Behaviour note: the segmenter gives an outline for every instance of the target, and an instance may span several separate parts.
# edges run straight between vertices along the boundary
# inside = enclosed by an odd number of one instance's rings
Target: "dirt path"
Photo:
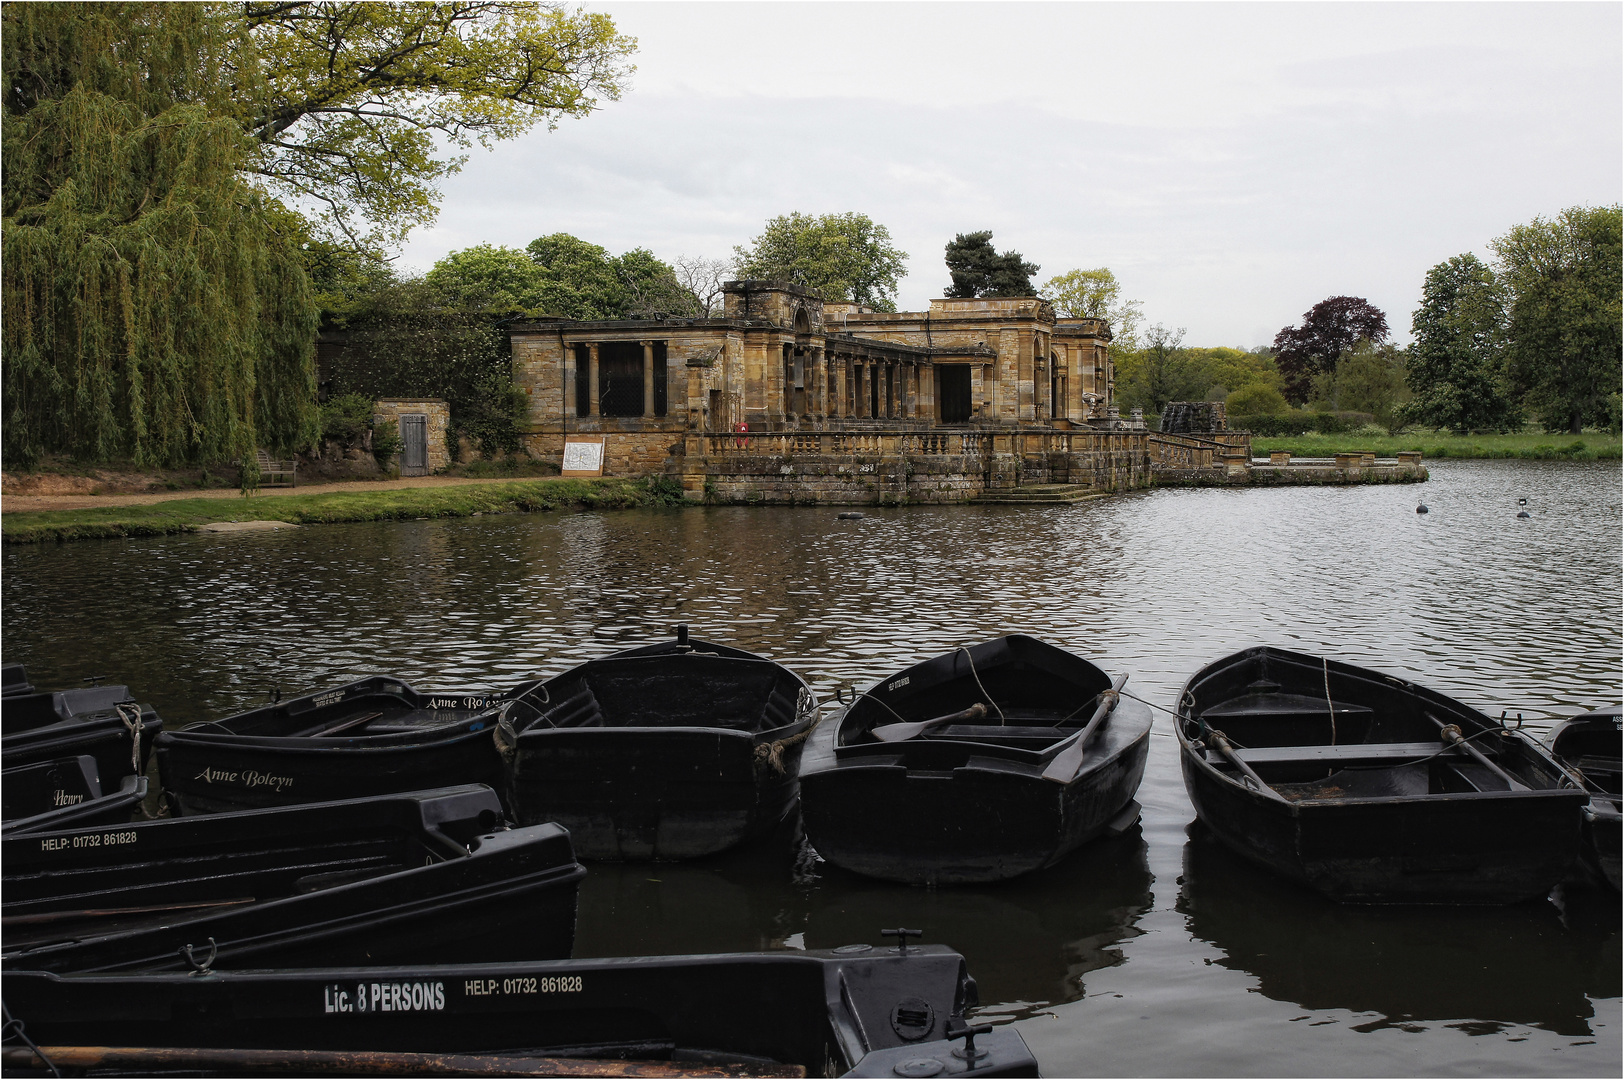
[[[73,495],[0,495],[0,513],[147,505],[181,499],[239,499],[243,497],[239,489],[197,489],[145,494]],[[378,481],[354,481],[301,485],[295,488],[263,488],[250,498],[347,492],[385,491],[412,488],[511,483],[514,479],[477,479],[431,476],[420,476]]]

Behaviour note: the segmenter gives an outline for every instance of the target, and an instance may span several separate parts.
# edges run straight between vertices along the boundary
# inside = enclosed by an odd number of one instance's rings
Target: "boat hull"
[[[572,949],[577,885],[585,872],[572,855],[567,834],[554,824],[499,831],[500,805],[492,790],[471,786],[360,800],[5,837],[6,967],[60,971],[186,970],[180,947],[190,945],[201,960],[215,940],[218,967],[565,958]]]
[[[508,803],[519,822],[556,821],[569,829],[578,857],[589,860],[680,860],[712,855],[774,831],[791,814],[798,792],[797,777],[804,739],[816,715],[816,701],[803,679],[782,666],[749,653],[680,636],[677,642],[642,647],[582,664],[551,679],[513,704],[504,723],[513,726]]]
[[[1349,800],[1335,805],[1287,805],[1242,788],[1184,754],[1181,760],[1187,790],[1200,820],[1233,852],[1340,902],[1379,904],[1510,904],[1546,895],[1578,854],[1579,830],[1572,793],[1554,790],[1545,798],[1511,800],[1483,792],[1405,800]]]
[[[1049,758],[984,741],[914,738],[895,743],[848,745],[841,740],[866,738],[848,709],[827,719],[814,733],[802,762],[802,819],[808,840],[822,858],[841,868],[875,878],[921,885],[963,884],[1003,880],[1052,865],[1089,840],[1130,827],[1138,813],[1133,798],[1143,778],[1152,723],[1148,707],[1124,697],[1088,744],[1079,770],[1064,783],[1043,777]],[[1070,691],[1045,697],[1065,702],[1058,715],[1081,708],[1091,712],[1093,694],[1110,685],[1108,677],[1080,658],[1029,638],[1008,638],[974,647],[978,674],[996,698],[1017,693],[1011,686],[1059,672]],[[949,654],[880,681],[865,697],[905,687],[911,697],[893,696],[882,711],[912,720],[969,700],[968,689],[955,683]]]
[[[977,1000],[961,956],[940,946],[911,946],[907,951],[859,945],[831,951],[622,958],[547,962],[217,972],[205,980],[178,973],[93,976],[7,971],[2,982],[6,1004],[37,1044],[235,1050],[455,1055],[474,1071],[522,1071],[526,1059],[569,1056],[578,1074],[596,1074],[593,1058],[621,1059],[616,1075],[638,1075],[637,1062],[655,1060],[702,1071],[706,1064],[734,1063],[733,1075],[750,1075],[749,1066],[799,1065],[811,1075],[1037,1076],[1037,1065],[1013,1026],[977,1038],[977,1067],[967,1071],[945,1034]],[[250,1059],[199,1055],[224,1074],[242,1074]],[[345,1061],[348,1076],[370,1063],[359,1057]]]
[[[1579,854],[1581,812],[1587,798],[1537,744],[1497,725],[1468,706],[1393,676],[1284,650],[1257,647],[1222,659],[1192,677],[1181,696],[1187,711],[1178,724],[1182,775],[1199,819],[1226,847],[1254,862],[1340,902],[1375,904],[1507,904],[1545,896]],[[1454,724],[1517,783],[1513,784],[1440,737],[1439,725]],[[1220,734],[1259,775],[1267,790],[1249,782],[1218,748]]]
[[[163,723],[153,708],[134,704],[125,685],[107,685],[67,690],[10,694],[0,700],[4,739],[0,746],[0,766],[9,769],[80,756],[93,757],[101,786],[110,790],[124,777],[143,773],[149,748]]]
[[[1583,839],[1576,883],[1602,885],[1617,891],[1621,890],[1621,803],[1621,760],[1624,756],[1621,752],[1621,710],[1616,706],[1572,718],[1554,729],[1550,738],[1551,752],[1585,784],[1592,794],[1584,813]]]
[[[773,831],[791,811],[797,795],[798,744],[781,751],[778,768],[756,754],[762,744],[747,733],[705,728],[609,728],[601,729],[555,729],[523,734],[512,772],[512,804],[521,824],[553,820],[569,830],[578,857],[589,860],[680,860],[715,854]]]
[[[166,799],[176,815],[195,815],[294,805],[405,792],[455,784],[480,783],[499,788],[503,780],[501,760],[492,741],[492,722],[472,721],[452,730],[418,738],[389,736],[326,740],[239,737],[187,731],[161,733],[155,748]]]
[[[502,785],[503,763],[493,740],[498,709],[507,699],[505,693],[476,691],[417,691],[390,676],[375,676],[319,693],[305,695],[221,720],[160,733],[154,745],[165,795],[174,814],[204,814],[383,795],[460,784]]]
[[[823,859],[846,870],[884,880],[923,885],[968,884],[1004,880],[1053,865],[1085,843],[1109,831],[1121,832],[1138,816],[1119,821],[1143,780],[1149,737],[1139,737],[1108,756],[1085,782],[1062,785],[1044,780],[1035,772],[1000,768],[1001,762],[971,758],[959,767],[939,770],[915,769],[902,764],[844,767],[802,775],[803,822],[809,842]]]

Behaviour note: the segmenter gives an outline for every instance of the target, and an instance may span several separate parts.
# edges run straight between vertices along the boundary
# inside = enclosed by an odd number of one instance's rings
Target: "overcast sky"
[[[426,269],[449,251],[485,242],[521,248],[535,237],[563,230],[619,253],[640,246],[669,261],[680,254],[725,257],[778,213],[862,211],[884,226],[909,257],[899,307],[919,310],[948,285],[942,248],[956,233],[991,228],[994,244],[1042,265],[1037,282],[1073,268],[1109,266],[1151,321],[1188,329],[1186,344],[1260,346],[1326,296],[1360,295],[1381,308],[1404,341],[1427,268],[1457,253],[1478,251],[1513,225],[1572,206],[1618,203],[1624,183],[1624,6],[1614,3],[1042,3],[596,4],[640,43],[630,91],[591,116],[472,153],[464,172],[446,182],[437,226],[414,233],[403,251],[402,268]]]

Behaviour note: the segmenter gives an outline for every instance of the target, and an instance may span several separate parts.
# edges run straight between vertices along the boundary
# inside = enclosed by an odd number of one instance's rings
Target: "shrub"
[[[1279,390],[1268,384],[1258,383],[1238,389],[1226,396],[1226,411],[1232,417],[1280,416],[1290,411],[1289,405]]]
[[[1280,416],[1259,416],[1246,418],[1244,426],[1258,436],[1267,437],[1298,436],[1315,429],[1315,419],[1313,415],[1298,411],[1292,411]]]
[[[381,466],[401,452],[403,441],[399,433],[398,422],[392,419],[383,421],[373,430],[372,451],[375,458]]]
[[[320,417],[322,436],[325,440],[337,443],[347,448],[359,445],[371,423],[375,402],[365,394],[351,393],[331,398],[320,406]]]

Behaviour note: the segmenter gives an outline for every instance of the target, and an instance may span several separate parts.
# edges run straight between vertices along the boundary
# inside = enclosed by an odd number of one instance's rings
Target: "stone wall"
[[[680,426],[674,425],[664,430],[613,430],[615,421],[611,419],[602,422],[589,431],[571,428],[567,436],[557,430],[527,433],[521,436],[523,447],[530,456],[561,465],[565,439],[602,437],[605,441],[604,476],[643,477],[676,470],[672,464],[673,456],[681,454],[685,436]]]
[[[975,433],[932,431],[873,433],[688,435],[681,455],[672,458],[672,473],[681,477],[686,497],[694,501],[796,505],[892,505],[966,502],[985,492],[1013,489],[1028,484],[1074,484],[1102,492],[1128,490],[1149,485],[1151,465],[1144,432],[1063,432]]]
[[[449,425],[449,405],[442,399],[429,399],[386,398],[375,401],[373,422],[375,427],[382,422],[392,420],[399,424],[401,417],[419,413],[426,417],[426,441],[427,473],[439,472],[449,467],[452,463],[447,443],[447,432]],[[397,460],[405,473],[404,450]]]

